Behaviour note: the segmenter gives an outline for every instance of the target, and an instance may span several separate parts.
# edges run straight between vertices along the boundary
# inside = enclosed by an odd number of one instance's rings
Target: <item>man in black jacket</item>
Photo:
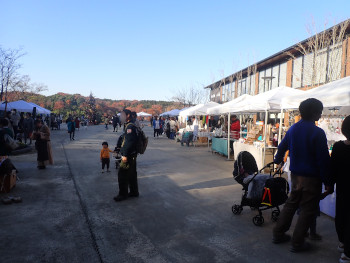
[[[137,156],[137,133],[135,124],[132,121],[131,111],[126,109],[121,113],[121,119],[125,119],[125,130],[123,136],[120,153],[121,153],[122,158],[120,166],[118,173],[119,193],[114,199],[117,202],[122,201],[130,197],[139,197],[137,178],[136,160]],[[130,188],[130,192],[128,191]]]

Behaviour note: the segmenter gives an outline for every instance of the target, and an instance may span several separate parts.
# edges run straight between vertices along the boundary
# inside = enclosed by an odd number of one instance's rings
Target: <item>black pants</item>
[[[322,181],[318,178],[298,176],[293,174],[291,175],[292,187],[290,195],[284,206],[278,221],[273,231],[274,238],[279,239],[290,227],[295,213],[300,207],[300,214],[295,227],[292,239],[293,246],[299,246],[303,244],[306,233],[314,221],[316,216],[319,211],[319,204],[322,188]]]
[[[108,158],[102,158],[102,169],[106,168],[104,167],[107,166],[107,171],[109,169],[110,163],[110,159]]]
[[[69,131],[70,139],[70,140],[74,139],[75,133],[75,131],[71,131],[70,133]]]
[[[139,194],[138,189],[137,174],[136,161],[136,157],[128,157],[128,162],[127,164],[129,165],[128,169],[123,169],[125,168],[120,167],[118,173],[119,194],[119,196],[127,197],[129,192],[128,191],[130,188],[130,194],[134,195],[138,195]]]
[[[155,138],[157,134],[157,138],[160,134],[160,129],[154,129],[154,136]]]
[[[339,193],[337,193],[336,202],[336,212],[335,223],[339,241],[343,243],[344,245],[344,252],[347,257],[350,257],[350,216],[349,203],[348,196],[344,197]]]

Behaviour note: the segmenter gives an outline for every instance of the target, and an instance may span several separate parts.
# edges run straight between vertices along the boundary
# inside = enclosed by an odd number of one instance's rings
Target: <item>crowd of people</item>
[[[179,130],[179,124],[177,118],[173,117],[168,117],[166,118],[155,116],[151,118],[151,126],[153,127],[154,131],[154,137],[157,138],[162,135],[165,134],[169,139],[174,140],[176,136],[176,134]]]
[[[280,144],[274,160],[276,164],[282,164],[287,151],[290,159],[291,183],[291,191],[289,197],[284,206],[276,225],[273,230],[273,243],[278,244],[292,240],[291,252],[300,252],[310,249],[310,244],[304,240],[309,235],[312,240],[319,240],[323,238],[316,232],[316,219],[320,212],[319,203],[326,196],[333,193],[335,183],[337,187],[335,226],[339,241],[338,249],[341,253],[340,262],[350,262],[350,211],[347,206],[350,201],[347,189],[350,184],[350,177],[345,166],[350,158],[350,115],[343,120],[341,131],[347,140],[334,143],[331,156],[330,156],[325,132],[314,124],[320,119],[323,109],[322,103],[315,99],[308,99],[300,104],[299,108],[301,119],[289,129]],[[100,157],[103,173],[105,168],[109,171],[111,152],[119,152],[121,156],[121,161],[118,173],[119,194],[113,198],[117,202],[139,196],[137,173],[138,138],[140,131],[140,123],[135,112],[126,109],[118,116],[112,116],[113,132],[123,125],[123,131],[114,150],[108,149],[108,142],[103,142]],[[5,117],[0,119],[0,140],[6,135],[15,140],[23,138],[25,144],[34,140],[37,153],[38,169],[45,169],[47,164],[53,164],[50,137],[50,129],[41,115],[36,115],[34,119],[30,113],[19,113],[15,110],[6,113]],[[164,118],[156,116],[151,119],[151,125],[154,131],[153,136],[158,137],[164,134],[170,139],[175,139],[180,125],[175,117]],[[78,118],[70,115],[66,121],[70,140],[75,140],[75,131],[80,128],[80,123],[86,123],[84,118]],[[238,139],[241,127],[236,115],[232,115],[231,120],[230,130],[234,139]],[[299,216],[292,237],[285,233],[290,229],[294,215],[298,212]],[[220,126],[220,121],[211,117],[208,122],[210,131]],[[1,142],[0,149],[0,156],[9,155],[8,148]],[[187,125],[199,126],[200,122],[194,117],[189,119]],[[59,122],[60,117],[52,115],[50,120],[51,128],[53,124]],[[322,184],[326,186],[322,194]],[[309,228],[311,231],[308,235]]]

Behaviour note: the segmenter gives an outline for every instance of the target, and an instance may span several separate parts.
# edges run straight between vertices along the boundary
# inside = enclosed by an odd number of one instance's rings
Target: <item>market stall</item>
[[[269,114],[274,113],[279,113],[281,110],[281,104],[282,98],[303,93],[305,91],[298,90],[283,86],[254,96],[244,95],[230,102],[215,108],[208,110],[208,114],[213,113],[224,113],[228,114],[228,125],[226,126],[230,127],[230,118],[231,114],[244,115],[262,113],[264,116],[263,121],[253,123],[253,122],[248,123],[247,128],[247,135],[245,138],[241,138],[233,143],[234,157],[236,158],[240,151],[245,151],[254,152],[259,168],[262,168],[267,161],[272,161],[274,154],[277,148],[270,139],[269,141],[271,127],[267,124]],[[227,148],[228,150],[231,138],[229,127],[227,130],[227,136],[230,140],[226,139]],[[228,158],[229,156],[229,150],[228,152]]]
[[[223,104],[213,107],[212,107],[207,110],[207,114],[212,116],[215,115],[228,115],[228,125],[227,133],[220,134],[219,136],[224,138],[221,138],[215,137],[215,134],[213,134],[212,145],[212,151],[217,152],[226,156],[230,159],[230,146],[231,142],[232,142],[236,141],[232,138],[232,135],[230,131],[230,113],[232,112],[232,108],[236,107],[236,105],[241,104],[242,104],[247,100],[253,96],[247,95],[249,94],[245,94],[233,100]]]
[[[203,117],[203,115],[206,119],[207,111],[209,109],[218,106],[219,104],[215,102],[210,102],[203,104],[199,104],[195,106],[188,108],[184,110],[179,113],[179,118],[180,122],[185,123],[187,123],[189,117],[193,116],[195,117],[195,121],[191,125],[187,125],[185,129],[187,131],[192,131],[194,135],[195,141],[198,141],[204,143],[209,142],[210,134],[206,129],[206,121]],[[202,116],[202,119],[199,118],[199,116]]]
[[[262,151],[258,152],[263,156],[258,158],[262,162],[258,163],[258,167],[263,167],[268,161],[272,161],[272,158],[268,158],[276,151],[277,147],[273,146],[272,142],[267,139],[269,139],[270,131],[271,130],[268,124],[269,114],[272,113],[277,113],[281,111],[282,98],[302,94],[304,91],[294,89],[289,87],[282,86],[277,88],[276,88],[252,97],[247,100],[242,104],[236,105],[236,109],[231,109],[238,114],[247,113],[264,113],[265,117],[264,123],[259,123],[252,126],[249,132],[254,134],[248,134],[247,139],[238,141],[234,143],[234,147],[235,159],[241,150],[252,150],[250,145],[261,147]],[[256,134],[256,130],[258,130],[260,134]],[[282,119],[282,114],[279,118]],[[241,145],[243,142],[244,146]]]
[[[17,100],[19,101],[9,102],[8,101],[7,106],[5,102],[4,102],[0,104],[0,110],[5,111],[5,107],[6,109],[6,111],[11,111],[9,110],[15,109],[19,112],[33,112],[34,106],[36,109],[36,113],[38,114],[42,114],[46,115],[51,113],[52,112],[40,106],[33,103],[24,101],[22,100]]]
[[[332,147],[335,141],[345,140],[345,138],[340,131],[342,121],[344,117],[350,114],[350,76],[342,79],[332,82],[310,90],[298,95],[287,97],[282,100],[282,111],[292,111],[298,109],[301,102],[309,98],[315,98],[319,100],[323,103],[324,109],[323,114],[317,125],[325,131],[328,141],[329,150],[331,155]],[[323,213],[333,217],[335,216],[335,204],[336,194],[334,193],[320,202],[320,208]]]

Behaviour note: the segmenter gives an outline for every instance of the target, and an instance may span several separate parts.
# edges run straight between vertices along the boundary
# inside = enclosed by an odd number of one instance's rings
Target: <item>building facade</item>
[[[244,94],[255,95],[281,86],[285,86],[300,89],[309,89],[350,75],[350,22],[347,20],[335,26],[271,56],[220,80],[204,88],[210,89],[210,100],[221,103],[229,101]]]

